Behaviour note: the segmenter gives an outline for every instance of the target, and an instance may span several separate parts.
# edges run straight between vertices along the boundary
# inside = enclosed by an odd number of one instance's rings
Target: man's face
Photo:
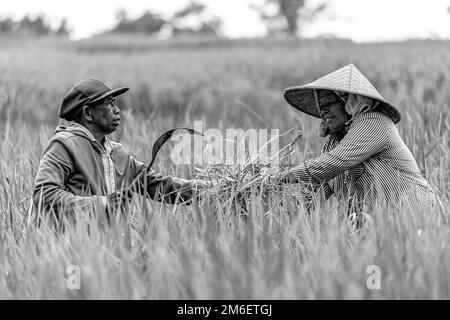
[[[319,97],[319,101],[320,111],[322,117],[326,122],[331,131],[339,131],[343,129],[345,125],[346,121],[346,117],[345,106],[342,100],[338,97],[331,93],[327,93]]]
[[[100,104],[93,107],[91,114],[92,118],[92,122],[97,128],[97,129],[105,134],[109,134],[115,131],[119,127],[120,123],[120,110],[116,104],[115,98],[109,97]]]

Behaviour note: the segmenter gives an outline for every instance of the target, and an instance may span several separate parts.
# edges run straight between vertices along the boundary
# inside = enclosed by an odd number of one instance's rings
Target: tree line
[[[116,13],[116,24],[108,33],[134,33],[155,34],[164,29],[168,29],[172,36],[179,34],[196,34],[220,36],[223,23],[221,19],[215,16],[210,16],[206,14],[207,5],[197,0],[192,0],[186,6],[177,11],[170,17],[165,19],[156,13],[148,11],[136,19],[131,19],[123,8]],[[294,37],[301,35],[301,26],[312,21],[327,10],[326,2],[312,7],[309,0],[265,0],[259,5],[250,6],[259,16],[266,25],[269,36],[286,35]],[[4,18],[0,17],[0,33],[31,35],[68,35],[70,31],[66,17],[62,19],[58,27],[52,28],[43,14],[33,18],[27,15],[20,20],[16,21],[8,17]],[[196,22],[192,26],[192,21]]]
[[[156,13],[152,12],[147,12],[136,20],[129,19],[125,10],[121,10],[117,13],[116,17],[118,21],[115,27],[111,31],[112,33],[129,32],[140,32],[150,34],[157,33],[166,27],[170,29],[174,35],[186,33],[193,34],[193,33],[206,34],[219,36],[223,23],[220,18],[214,16],[207,18],[205,14],[207,7],[205,4],[192,0],[187,6],[174,13],[172,17],[164,19]],[[261,5],[249,5],[255,11],[266,25],[269,36],[287,35],[294,37],[299,36],[302,25],[311,22],[328,9],[326,3],[321,3],[313,7],[308,0],[265,0]],[[186,26],[186,20],[193,21],[197,21],[197,26]]]
[[[68,35],[70,31],[68,27],[67,18],[62,19],[57,27],[53,28],[51,26],[48,22],[46,16],[41,14],[33,18],[26,14],[22,19],[18,20],[14,20],[10,17],[0,17],[0,33],[5,34],[39,36],[56,35],[64,36]]]
[[[117,23],[110,33],[137,33],[154,34],[160,32],[163,28],[168,29],[172,36],[180,34],[197,34],[219,36],[222,24],[222,20],[215,16],[209,17],[205,14],[207,7],[205,4],[195,1],[191,1],[188,5],[175,12],[171,17],[164,19],[159,14],[149,11],[145,12],[142,16],[136,19],[130,19],[127,12],[123,9],[119,10],[116,14]],[[195,21],[194,25],[190,25],[185,22],[189,21]]]

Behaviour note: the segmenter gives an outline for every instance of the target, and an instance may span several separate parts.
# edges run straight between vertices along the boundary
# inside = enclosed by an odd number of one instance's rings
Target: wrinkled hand
[[[279,169],[270,167],[263,167],[260,172],[259,174],[270,184],[274,184],[278,185],[282,184],[282,177],[284,176],[280,171],[279,173]]]
[[[199,180],[195,179],[191,181],[193,189],[193,198],[200,202],[204,197],[207,193],[206,190],[210,189],[215,187],[216,183],[211,181]]]
[[[262,176],[271,184],[279,185],[292,183],[296,179],[291,173],[287,172],[277,172],[272,170],[262,173]]]
[[[270,178],[276,176],[278,174],[279,170],[279,169],[272,167],[262,167],[259,172],[259,175]]]
[[[198,191],[201,191],[212,188],[215,186],[215,182],[211,181],[201,180],[192,180],[192,184],[194,188]]]
[[[129,207],[129,203],[131,202],[133,194],[131,190],[127,188],[115,192],[107,196],[108,208],[109,212],[121,210],[119,211],[123,212]]]

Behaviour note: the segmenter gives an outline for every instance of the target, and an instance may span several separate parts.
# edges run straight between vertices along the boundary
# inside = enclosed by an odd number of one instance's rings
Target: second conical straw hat
[[[380,102],[376,109],[377,110],[387,115],[392,119],[394,123],[398,123],[401,118],[400,112],[390,103],[386,101],[370,82],[353,64],[349,64],[311,83],[301,86],[292,87],[285,90],[284,97],[289,104],[295,108],[310,115],[321,118],[315,103],[314,92],[316,89],[337,91],[362,95],[379,101]]]

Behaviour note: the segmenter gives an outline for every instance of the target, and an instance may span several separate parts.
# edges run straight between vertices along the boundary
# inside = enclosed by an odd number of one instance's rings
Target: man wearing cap
[[[146,165],[134,159],[122,145],[108,139],[107,135],[115,131],[120,126],[120,109],[116,106],[115,98],[129,90],[124,87],[113,90],[101,81],[90,79],[76,83],[64,97],[60,109],[59,117],[72,122],[67,126],[58,126],[43,153],[35,180],[33,198],[34,205],[38,212],[47,211],[55,212],[58,218],[62,212],[73,212],[76,208],[83,209],[95,208],[103,213],[123,207],[130,199],[134,190],[155,200],[171,203],[190,201],[198,187],[202,186],[202,181],[186,180],[158,174],[152,170],[147,171]],[[137,178],[137,183],[132,191],[127,188]]]
[[[427,181],[421,174],[412,154],[402,140],[395,125],[401,118],[399,111],[382,97],[372,85],[352,63],[307,85],[285,89],[285,97],[287,102],[296,109],[313,116],[322,119],[320,135],[328,138],[319,157],[309,160],[275,177],[282,183],[301,183],[306,187],[304,193],[311,202],[316,195],[320,199],[327,199],[333,194],[348,206],[349,213],[360,212],[366,204],[366,210],[371,211],[375,204],[392,205],[418,204],[426,207],[437,206],[440,202]]]

